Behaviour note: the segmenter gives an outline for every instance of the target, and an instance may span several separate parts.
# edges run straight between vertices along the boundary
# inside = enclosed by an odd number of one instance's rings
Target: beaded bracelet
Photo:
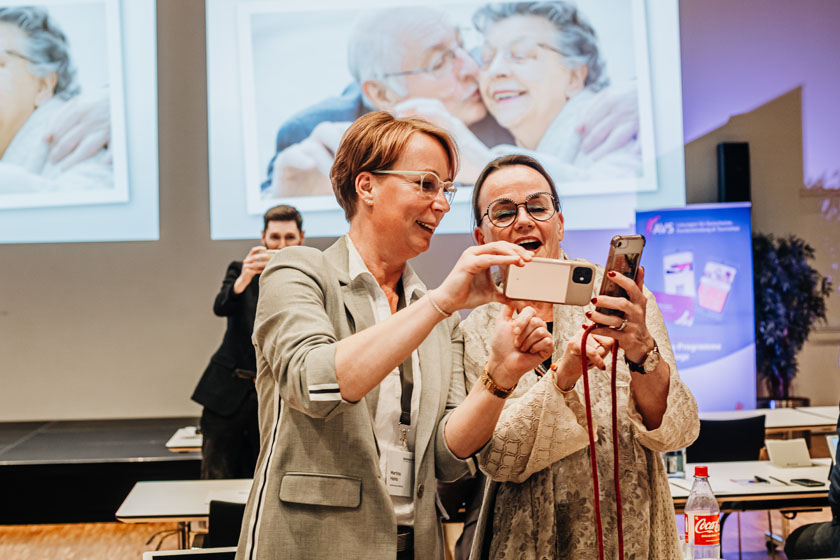
[[[442,315],[447,318],[451,316],[452,312],[448,313],[442,310],[434,300],[429,291],[426,295],[428,298],[431,304],[434,308],[436,310]]]

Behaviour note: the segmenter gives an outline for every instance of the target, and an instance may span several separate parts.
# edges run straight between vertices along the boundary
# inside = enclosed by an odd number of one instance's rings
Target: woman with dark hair
[[[435,479],[453,480],[474,469],[472,456],[490,439],[504,400],[497,397],[550,354],[551,340],[544,323],[526,309],[514,318],[512,308],[497,324],[480,384],[465,395],[462,359],[463,344],[455,311],[505,299],[489,277],[490,266],[519,265],[532,258],[530,251],[505,241],[467,249],[441,285],[428,292],[407,261],[428,249],[433,233],[449,207],[458,164],[454,145],[445,130],[416,119],[397,119],[384,112],[373,112],[356,119],[342,138],[330,176],[336,197],[350,224],[349,233],[323,252],[308,247],[288,247],[272,258],[262,275],[254,333],[258,371],[256,381],[259,402],[261,450],[242,529],[237,559],[290,558],[443,558],[442,533],[436,508]]]
[[[98,99],[88,103],[94,107],[93,113],[79,114],[90,109],[89,105],[69,107],[81,90],[76,81],[76,71],[71,59],[67,37],[44,9],[35,7],[0,7],[0,194],[26,194],[112,188],[114,182],[110,153],[106,147],[110,134],[107,99]],[[82,119],[83,128],[73,131],[76,143],[83,144],[79,154],[60,162],[50,153],[58,139],[53,136],[53,145],[44,140],[55,127],[56,119],[73,120]],[[63,154],[73,150],[64,143]],[[96,132],[89,136],[91,121]],[[104,113],[104,119],[97,117]]]
[[[490,443],[478,459],[481,468],[491,480],[473,543],[473,557],[498,559],[549,558],[597,559],[594,504],[580,362],[583,351],[593,367],[604,371],[613,359],[617,361],[619,442],[612,442],[609,375],[590,369],[590,378],[606,556],[616,558],[616,497],[613,490],[612,449],[617,444],[621,461],[621,484],[626,558],[681,559],[681,553],[668,484],[659,452],[685,447],[695,439],[699,429],[696,402],[679,378],[664,323],[651,293],[644,286],[644,273],[640,271],[636,283],[617,273],[609,278],[627,291],[629,299],[597,296],[597,306],[625,312],[625,320],[595,311],[595,299],[585,307],[522,301],[552,330],[554,354],[532,374],[522,376],[502,414]],[[568,259],[560,244],[564,235],[563,218],[552,179],[538,161],[523,155],[512,155],[492,161],[480,174],[473,193],[474,235],[479,246],[506,241],[533,251],[535,256]],[[465,342],[464,368],[468,386],[477,380],[490,349],[492,328],[502,309],[494,302],[476,308],[463,323]],[[581,326],[590,321],[606,326],[594,329],[583,348]],[[595,285],[599,286],[605,270],[597,266]],[[613,339],[621,342],[617,356],[613,349]]]

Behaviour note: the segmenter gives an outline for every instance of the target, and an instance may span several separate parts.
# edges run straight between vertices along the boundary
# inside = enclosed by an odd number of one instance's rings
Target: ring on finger
[[[617,327],[615,327],[615,330],[620,332],[624,330],[628,323],[628,321],[626,318],[622,320],[621,324]]]

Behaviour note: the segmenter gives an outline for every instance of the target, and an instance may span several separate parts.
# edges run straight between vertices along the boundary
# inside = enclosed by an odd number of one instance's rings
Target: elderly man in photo
[[[464,47],[460,32],[440,9],[425,7],[401,7],[379,10],[365,15],[357,21],[351,33],[348,46],[349,70],[355,81],[338,97],[327,99],[295,115],[279,129],[277,136],[277,152],[269,164],[267,180],[262,185],[262,190],[274,197],[332,194],[328,176],[339,141],[349,124],[363,114],[376,110],[384,110],[404,116],[413,112],[411,103],[421,100],[469,127],[472,133],[490,145],[512,141],[512,136],[489,116],[478,91],[478,65]]]

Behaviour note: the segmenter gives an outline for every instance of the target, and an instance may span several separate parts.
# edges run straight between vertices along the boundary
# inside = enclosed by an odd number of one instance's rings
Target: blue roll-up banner
[[[754,310],[750,203],[745,203],[692,205],[681,209],[636,212],[636,230],[647,238],[642,261],[645,271],[645,284],[654,294],[667,326],[679,373],[696,398],[701,411],[711,411],[755,408],[756,390]]]

